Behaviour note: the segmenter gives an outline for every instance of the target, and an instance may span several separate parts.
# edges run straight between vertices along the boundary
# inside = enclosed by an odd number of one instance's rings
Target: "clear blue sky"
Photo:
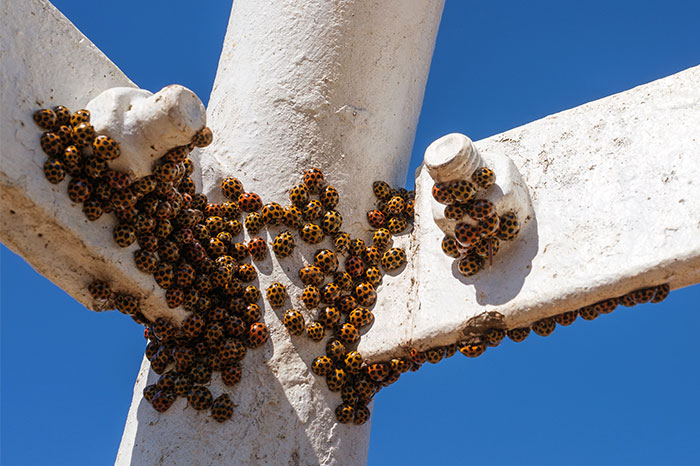
[[[697,465],[700,461],[700,370],[700,285],[673,292],[665,303],[618,310],[593,322],[578,321],[546,338],[532,336],[522,344],[507,341],[474,361],[459,356],[408,375],[378,396],[373,417],[369,465],[406,464],[650,464]],[[700,64],[700,3],[691,1],[555,1],[523,2],[447,0],[415,144],[412,164],[416,167],[428,142],[450,131],[464,132],[476,140],[551,114]],[[3,247],[1,256],[2,378],[2,465],[106,465],[114,462],[144,346],[141,328],[120,314],[88,312]],[[63,0],[53,2],[139,86],[155,91],[174,82],[192,88],[205,102],[210,94],[230,8],[226,1],[204,2],[123,0],[118,3]]]

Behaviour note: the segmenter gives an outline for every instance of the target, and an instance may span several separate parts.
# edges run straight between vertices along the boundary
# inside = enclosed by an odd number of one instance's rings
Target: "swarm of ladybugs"
[[[499,215],[493,203],[487,199],[479,198],[495,184],[496,177],[494,171],[483,165],[473,173],[470,180],[458,179],[434,184],[432,191],[433,199],[444,206],[444,218],[457,222],[454,229],[454,236],[445,236],[442,241],[442,250],[448,256],[457,260],[457,270],[465,277],[473,276],[481,270],[488,260],[489,266],[500,247],[500,241],[508,241],[516,238],[521,228],[515,212],[509,212]]]
[[[242,378],[242,362],[248,350],[262,346],[269,337],[259,304],[263,294],[253,283],[259,275],[254,263],[266,259],[269,244],[257,234],[264,228],[279,226],[282,230],[273,238],[272,251],[280,260],[293,255],[297,237],[306,244],[319,245],[311,264],[299,268],[298,275],[304,287],[298,297],[303,309],[286,308],[282,322],[292,336],[304,335],[316,343],[326,339],[325,353],[309,362],[312,373],[324,379],[330,391],[340,392],[342,402],[335,410],[337,421],[362,425],[370,418],[368,404],[379,390],[396,382],[402,373],[418,370],[424,362],[436,363],[459,352],[471,358],[481,355],[490,346],[497,346],[506,335],[514,341],[525,341],[531,329],[539,335],[550,335],[557,324],[569,325],[579,316],[589,321],[618,307],[663,300],[669,293],[668,285],[647,288],[536,322],[530,327],[509,329],[493,328],[458,343],[420,351],[411,347],[408,357],[368,364],[356,349],[361,336],[374,322],[373,308],[384,272],[400,272],[407,259],[404,249],[392,247],[393,235],[403,234],[413,222],[415,193],[377,180],[372,186],[378,202],[367,214],[372,238],[354,238],[342,230],[342,217],[336,209],[341,199],[337,190],[326,183],[323,173],[314,167],[304,171],[301,182],[289,190],[290,205],[264,204],[258,194],[246,191],[241,181],[230,176],[220,183],[226,201],[212,204],[203,193],[197,193],[191,175],[194,168],[188,153],[211,143],[214,135],[205,127],[186,145],[174,148],[154,164],[152,174],[136,180],[109,167],[109,162],[120,156],[119,143],[104,135],[96,135],[87,110],[72,112],[62,106],[37,111],[33,118],[45,132],[39,140],[48,157],[43,170],[48,181],[58,185],[68,176],[68,195],[92,222],[110,212],[115,214],[114,242],[122,248],[137,243],[139,247],[133,254],[136,268],[152,277],[165,292],[168,307],[182,306],[191,313],[180,327],[160,317],[153,324],[140,312],[139,297],[113,291],[105,280],[96,279],[87,286],[99,309],[117,309],[145,327],[146,356],[160,380],[144,389],[144,397],[158,412],[165,412],[179,396],[187,399],[188,405],[197,411],[208,410],[216,421],[223,422],[233,417],[234,405],[227,392],[214,397],[208,387],[213,374],[218,371],[224,385],[235,386]],[[489,202],[475,197],[479,189],[486,190],[495,182],[493,172],[482,167],[470,181],[459,180],[433,188],[435,199],[446,204],[445,215],[459,221],[456,237],[443,240],[443,251],[460,260],[460,268],[469,271],[468,264],[481,264],[498,250],[498,239],[514,239],[519,230],[517,218],[510,212],[499,217]],[[290,297],[285,285],[273,282],[264,292],[271,307],[283,309]],[[319,246],[324,239],[330,239],[333,250]],[[235,240],[246,229],[250,241]]]

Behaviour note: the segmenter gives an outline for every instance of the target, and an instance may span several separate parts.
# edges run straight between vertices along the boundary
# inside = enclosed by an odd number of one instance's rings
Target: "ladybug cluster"
[[[143,273],[151,274],[158,285],[166,291],[166,303],[171,308],[182,306],[192,313],[180,328],[162,318],[151,324],[139,310],[139,298],[113,292],[105,281],[95,280],[87,287],[100,309],[115,308],[146,327],[145,336],[150,341],[145,352],[155,373],[162,375],[158,383],[146,388],[144,395],[157,411],[166,411],[178,396],[188,397],[188,404],[198,410],[211,409],[212,418],[222,422],[232,416],[234,406],[226,393],[214,399],[206,386],[213,371],[220,371],[223,382],[231,386],[240,380],[240,363],[248,348],[257,348],[267,340],[268,332],[257,304],[261,294],[251,282],[257,278],[256,268],[242,262],[251,254],[246,243],[236,243],[232,239],[242,231],[241,211],[254,211],[256,194],[245,193],[238,181],[239,194],[233,202],[210,204],[205,195],[195,192],[195,184],[190,177],[194,167],[188,155],[195,148],[209,145],[213,138],[211,130],[205,127],[197,133],[189,144],[173,148],[154,164],[151,175],[132,181],[128,175],[111,169],[107,164],[121,155],[118,143],[105,135],[96,135],[87,110],[79,110],[72,114],[63,106],[42,110],[34,113],[34,120],[45,132],[40,138],[41,147],[49,157],[43,168],[48,182],[59,184],[69,174],[68,195],[73,202],[80,203],[87,218],[93,221],[112,211],[117,220],[113,230],[114,241],[119,247],[140,246],[133,253],[135,265]]]
[[[335,410],[337,420],[342,423],[364,424],[370,418],[367,405],[379,389],[396,381],[401,373],[411,367],[407,360],[397,360],[393,363],[366,364],[361,354],[355,350],[362,334],[375,320],[371,310],[377,299],[376,288],[380,285],[384,272],[399,270],[407,262],[404,249],[392,248],[392,236],[404,232],[413,218],[414,194],[404,189],[392,189],[387,183],[380,181],[374,183],[374,191],[379,199],[377,209],[368,213],[368,219],[373,228],[371,241],[351,237],[348,233],[341,231],[342,219],[334,210],[340,199],[336,189],[326,185],[321,170],[312,168],[304,172],[301,183],[289,189],[289,197],[292,205],[284,208],[285,212],[302,211],[292,217],[306,220],[323,219],[318,227],[323,234],[332,238],[333,249],[318,248],[313,257],[313,263],[299,268],[298,275],[304,286],[299,297],[302,309],[287,309],[282,322],[291,334],[297,336],[304,335],[312,341],[320,342],[329,335],[325,347],[325,354],[314,359],[311,364],[312,373],[325,378],[328,389],[341,394],[342,402]],[[306,223],[297,231],[301,239],[312,245],[322,241],[309,234],[315,225]],[[295,226],[287,220],[287,226]],[[318,194],[318,200],[311,198]]]
[[[520,225],[516,215],[511,211],[499,216],[493,203],[478,196],[491,188],[495,183],[495,173],[487,167],[480,167],[472,175],[470,180],[458,179],[447,182],[436,183],[432,189],[432,197],[439,203],[445,205],[444,212],[445,218],[457,222],[454,229],[454,236],[445,236],[442,241],[442,250],[447,256],[457,259],[457,268],[462,276],[469,277],[479,272],[488,259],[490,265],[500,246],[500,241],[514,240],[519,233]]]
[[[531,326],[515,328],[507,330],[503,328],[490,328],[481,334],[473,335],[462,341],[452,345],[434,348],[421,352],[412,348],[410,352],[410,358],[413,364],[412,370],[417,370],[423,362],[435,363],[446,357],[450,357],[457,351],[468,357],[477,357],[484,353],[488,347],[497,347],[507,335],[513,342],[523,342],[532,331],[541,336],[549,336],[555,329],[557,324],[564,326],[571,325],[579,316],[585,320],[593,320],[602,314],[609,314],[620,305],[628,307],[649,302],[658,303],[664,300],[668,296],[670,289],[668,284],[662,284],[657,286],[640,289],[619,297],[607,299],[575,310],[566,312],[534,322]]]

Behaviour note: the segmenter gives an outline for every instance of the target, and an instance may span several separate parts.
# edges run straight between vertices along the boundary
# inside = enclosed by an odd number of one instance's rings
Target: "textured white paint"
[[[135,179],[151,174],[154,161],[161,157],[169,150],[175,147],[188,144],[197,131],[206,126],[206,117],[204,105],[192,91],[180,85],[170,85],[154,94],[145,90],[128,87],[112,88],[101,93],[91,100],[86,107],[91,113],[91,122],[97,134],[109,135],[120,143],[120,157],[108,163],[111,168],[128,173]]]
[[[208,112],[208,124],[214,132],[214,143],[198,153],[205,193],[214,201],[223,200],[218,187],[222,178],[233,174],[242,180],[246,189],[260,194],[265,202],[288,203],[288,189],[301,181],[302,170],[316,165],[342,195],[338,209],[345,219],[343,229],[369,240],[365,214],[374,201],[371,183],[380,178],[400,186],[405,177],[443,2],[423,0],[355,1],[332,0],[274,1],[237,0],[234,5]],[[219,426],[205,414],[185,407],[182,398],[165,414],[157,414],[141,397],[149,369],[144,365],[137,386],[116,464],[139,465],[166,464],[365,464],[370,426],[337,425],[333,412],[341,397],[327,390],[325,380],[312,375],[308,366],[314,357],[323,353],[325,342],[315,344],[304,337],[291,337],[281,323],[283,310],[273,310],[264,302],[264,321],[271,330],[271,339],[262,349],[250,351],[244,362],[243,382],[229,393],[237,406],[233,421]],[[310,321],[316,313],[304,310],[298,298],[302,288],[296,272],[302,265],[313,260],[313,251],[332,245],[329,241],[310,247],[297,238],[298,247],[290,258],[279,260],[274,256],[257,263],[262,291],[274,280],[287,284],[292,302]],[[377,320],[370,332],[410,330],[410,320],[398,325],[389,318],[398,302],[406,306],[403,285],[393,285],[408,275],[385,276],[375,311],[386,318]],[[282,227],[261,232],[271,241]],[[212,385],[213,394],[221,393],[218,378]]]
[[[431,191],[433,182],[426,169],[420,169],[417,180],[417,216],[410,257],[415,261],[414,286],[408,293],[418,305],[402,315],[400,306],[393,319],[413,322],[409,338],[405,332],[382,335],[369,334],[362,344],[363,355],[378,359],[401,353],[412,345],[423,349],[460,340],[469,320],[490,311],[500,313],[508,329],[529,324],[537,320],[644,287],[669,282],[672,290],[700,282],[700,92],[700,66],[663,79],[563,112],[475,143],[484,158],[501,153],[512,159],[527,184],[536,214],[510,247],[497,255],[491,268],[468,279],[460,277],[451,259],[440,251],[441,231],[432,220]]]

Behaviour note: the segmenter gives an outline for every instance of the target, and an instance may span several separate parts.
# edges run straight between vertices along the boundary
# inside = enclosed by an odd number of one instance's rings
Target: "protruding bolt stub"
[[[431,143],[426,150],[424,160],[429,173],[435,182],[444,182],[459,179],[469,179],[474,171],[481,165],[481,156],[469,137],[459,133],[451,133],[440,138]]]

